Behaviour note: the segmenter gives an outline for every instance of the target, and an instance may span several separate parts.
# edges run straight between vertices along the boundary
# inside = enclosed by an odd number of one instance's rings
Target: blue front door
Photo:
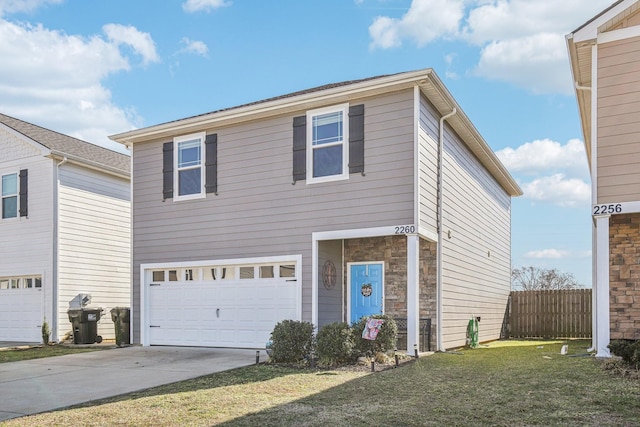
[[[355,322],[364,316],[369,316],[375,314],[382,314],[383,308],[383,263],[370,263],[366,264],[350,264],[350,323]]]

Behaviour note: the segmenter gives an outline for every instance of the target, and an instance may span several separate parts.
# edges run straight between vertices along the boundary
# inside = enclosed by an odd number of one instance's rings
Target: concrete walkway
[[[257,350],[177,347],[146,347],[132,346],[77,354],[0,364],[0,421],[21,416],[43,412],[93,400],[122,394],[218,372],[254,364]],[[266,356],[263,349],[261,356],[263,361]]]

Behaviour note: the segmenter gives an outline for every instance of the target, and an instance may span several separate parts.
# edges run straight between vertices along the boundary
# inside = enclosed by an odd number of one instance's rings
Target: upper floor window
[[[349,154],[347,137],[349,134],[348,105],[341,105],[307,112],[307,178],[308,182],[322,182],[343,179],[347,179],[349,174],[348,165],[348,158]]]
[[[198,133],[174,138],[175,153],[174,156],[174,187],[177,191],[175,195],[175,200],[204,197],[204,171],[203,160],[205,133]]]
[[[16,218],[18,214],[18,176],[17,172],[12,174],[2,175],[2,216],[3,219],[12,218]]]

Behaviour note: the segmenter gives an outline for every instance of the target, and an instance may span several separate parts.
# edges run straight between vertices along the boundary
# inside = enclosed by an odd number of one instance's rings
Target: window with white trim
[[[307,113],[307,183],[348,179],[349,175],[348,166],[348,137],[349,133],[348,124],[348,104],[309,111]]]
[[[205,133],[199,133],[174,138],[174,182],[175,196],[174,200],[182,200],[205,197],[204,179],[205,175],[203,160],[205,137]]]
[[[1,182],[2,212],[2,219],[15,218],[18,216],[19,205],[18,188],[18,174],[16,173],[2,175]]]
[[[0,290],[25,289],[37,289],[42,288],[42,276],[24,276],[20,277],[18,276],[16,277],[0,277]]]

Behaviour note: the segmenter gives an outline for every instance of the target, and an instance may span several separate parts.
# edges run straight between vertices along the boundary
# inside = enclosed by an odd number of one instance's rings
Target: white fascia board
[[[0,122],[0,129],[5,131],[20,140],[27,144],[33,148],[39,151],[41,155],[46,156],[52,152],[48,148],[10,127]]]
[[[382,93],[397,89],[403,86],[412,87],[416,82],[426,78],[433,73],[432,69],[423,69],[417,71],[402,73],[322,90],[304,93],[296,96],[288,97],[220,111],[175,121],[150,127],[109,136],[113,141],[125,144],[131,144],[139,141],[148,140],[166,133],[175,134],[213,126],[228,122],[238,122],[252,119],[256,116],[263,116],[277,114],[290,110],[308,109],[312,105],[319,103],[335,102],[357,96],[365,96],[369,93]]]
[[[633,26],[629,27],[620,29],[601,33],[597,36],[597,43],[605,43],[617,41],[631,38],[636,37],[640,37],[640,26]]]
[[[574,43],[578,43],[596,39],[598,38],[598,29],[604,24],[617,16],[639,0],[625,0],[609,10],[572,34],[572,36]]]
[[[66,162],[78,165],[110,175],[118,177],[129,181],[131,178],[130,174],[125,173],[121,170],[84,159],[77,156],[70,155],[62,152],[52,150],[47,156],[57,161],[66,159]]]

